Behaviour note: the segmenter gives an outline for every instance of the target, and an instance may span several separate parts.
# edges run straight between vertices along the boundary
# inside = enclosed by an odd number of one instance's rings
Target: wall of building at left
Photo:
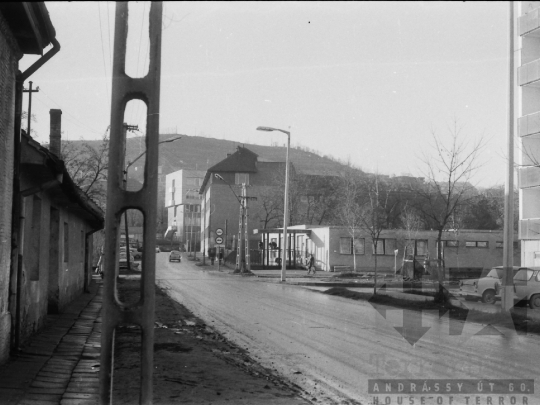
[[[15,77],[17,69],[19,51],[16,47],[14,38],[10,34],[6,21],[0,13],[0,152],[0,277],[0,363],[6,361],[9,356],[11,328],[11,316],[8,310],[10,277],[11,233],[11,227],[13,179],[14,136],[15,96]]]
[[[24,253],[21,301],[23,305],[21,309],[21,342],[23,342],[42,326],[47,314],[62,312],[71,301],[83,292],[85,281],[85,267],[90,263],[85,263],[86,249],[93,250],[86,243],[86,235],[91,229],[85,221],[73,213],[55,204],[51,194],[43,192],[25,198],[24,207],[25,224]]]

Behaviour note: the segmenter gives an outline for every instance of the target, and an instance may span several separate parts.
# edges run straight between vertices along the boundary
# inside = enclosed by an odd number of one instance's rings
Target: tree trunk
[[[377,241],[375,241],[374,246],[373,244],[375,254],[374,255],[375,274],[374,285],[374,295],[378,294],[377,293],[377,288],[376,290],[377,284]]]
[[[438,230],[436,251],[437,261],[438,283],[439,285],[438,292],[435,297],[435,302],[444,303],[448,302],[448,296],[447,291],[444,287],[445,274],[444,273],[445,271],[442,258],[442,241],[441,243],[442,235],[442,229]]]

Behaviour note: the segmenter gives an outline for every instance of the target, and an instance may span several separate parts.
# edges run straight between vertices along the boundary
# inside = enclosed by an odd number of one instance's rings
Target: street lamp
[[[290,138],[290,131],[286,131],[281,129],[263,126],[259,126],[256,130],[270,132],[274,131],[278,131],[283,133],[287,135],[286,165],[285,185],[284,202],[284,222],[283,226],[284,240],[284,245],[282,265],[281,274],[281,280],[283,283],[286,279],[286,270],[287,254],[289,249],[288,242],[288,237],[287,230],[289,213],[288,210],[288,200],[289,178],[289,160]]]
[[[130,254],[129,245],[128,224],[127,209],[124,215],[125,225],[125,229],[126,237],[125,237],[128,268],[130,265]],[[128,170],[130,166],[131,166],[139,159],[147,153],[147,151],[144,151],[136,157],[133,161],[129,161],[125,168],[124,173],[124,186],[127,191]],[[158,142],[158,145],[164,143],[169,143],[181,139],[181,135],[180,137],[176,137]],[[172,244],[172,238],[171,241]]]

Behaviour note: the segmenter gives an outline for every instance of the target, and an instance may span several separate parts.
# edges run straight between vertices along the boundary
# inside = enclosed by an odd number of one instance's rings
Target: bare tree
[[[442,260],[442,233],[449,223],[453,215],[460,206],[464,206],[476,193],[475,187],[471,184],[472,178],[481,165],[478,159],[479,155],[485,144],[483,135],[476,140],[464,141],[461,136],[462,129],[454,119],[444,140],[433,129],[432,134],[432,143],[430,151],[424,151],[421,161],[424,166],[425,185],[416,188],[417,197],[415,201],[415,207],[428,227],[437,231],[437,263],[439,282],[439,293],[436,300],[446,301],[447,296],[443,287],[443,282],[445,278],[445,271]]]
[[[364,200],[361,207],[361,226],[362,232],[369,236],[372,245],[374,260],[374,270],[375,274],[374,291],[376,295],[378,264],[377,262],[379,251],[378,247],[381,242],[380,237],[381,232],[388,227],[389,217],[395,207],[390,198],[391,190],[389,184],[383,181],[378,173],[371,175],[363,176],[362,189]]]
[[[258,202],[258,206],[254,218],[259,220],[260,223],[263,228],[276,227],[281,226],[283,217],[283,202],[282,193],[277,192],[276,187],[272,186],[266,186],[261,188],[257,196]]]
[[[61,155],[67,170],[74,183],[91,198],[103,208],[105,204],[105,200],[106,188],[105,184],[107,179],[109,140],[107,136],[104,136],[97,149],[87,143],[78,144],[73,142],[66,141],[62,142]]]
[[[353,265],[354,272],[357,271],[356,253],[357,247],[357,240],[363,225],[364,208],[362,180],[363,173],[349,165],[346,170],[341,174],[340,181],[340,186],[338,191],[339,195],[339,205],[337,211],[337,216],[340,223],[346,227],[352,241]]]

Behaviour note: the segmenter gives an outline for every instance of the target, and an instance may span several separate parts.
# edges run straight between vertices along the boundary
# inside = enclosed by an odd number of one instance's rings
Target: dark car
[[[172,250],[169,255],[169,262],[176,261],[181,262],[181,252],[177,250]]]

